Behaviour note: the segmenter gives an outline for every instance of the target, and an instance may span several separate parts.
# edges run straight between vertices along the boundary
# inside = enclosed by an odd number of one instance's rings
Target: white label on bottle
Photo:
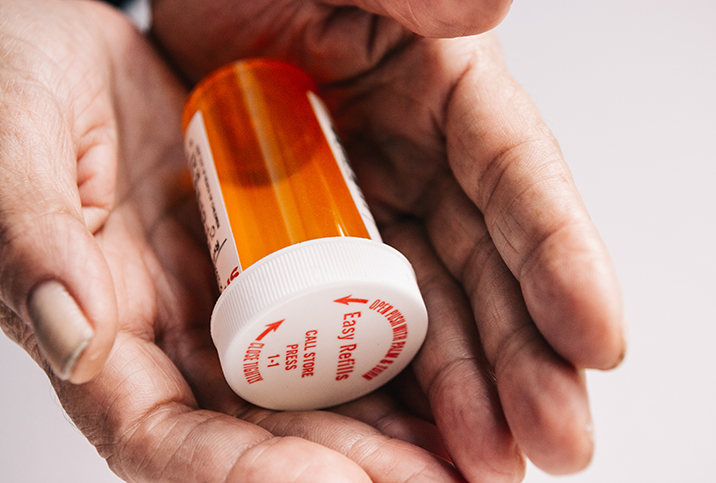
[[[359,187],[354,173],[349,163],[344,149],[336,131],[327,108],[323,102],[315,93],[308,91],[307,96],[330,147],[333,154],[338,164],[356,206],[371,239],[382,242],[382,238],[362,192]]]
[[[197,111],[190,122],[185,133],[185,150],[208,245],[220,291],[222,291],[240,274],[242,270],[235,242],[224,203],[218,178],[201,111]]]

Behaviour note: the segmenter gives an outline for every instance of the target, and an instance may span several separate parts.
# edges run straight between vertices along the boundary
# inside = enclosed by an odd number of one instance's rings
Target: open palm
[[[3,328],[44,364],[28,324],[24,299],[38,280],[61,279],[93,323],[96,334],[77,366],[89,374],[102,365],[100,374],[82,386],[52,379],[68,413],[122,478],[140,481],[463,481],[514,481],[522,478],[522,451],[548,471],[570,471],[585,465],[591,453],[588,405],[581,368],[614,366],[623,351],[618,291],[609,259],[581,203],[556,144],[527,99],[504,71],[493,38],[427,40],[393,21],[354,7],[337,7],[311,2],[163,2],[155,4],[156,36],[186,76],[194,80],[229,60],[260,54],[298,63],[316,78],[336,116],[357,173],[386,239],[412,260],[430,313],[427,342],[410,368],[386,389],[328,412],[276,413],[247,405],[225,383],[209,335],[208,320],[217,292],[181,150],[180,115],[186,92],[147,43],[116,13],[89,2],[48,2],[60,17],[36,15],[48,39],[61,40],[76,58],[54,94],[71,93],[54,101],[68,132],[56,144],[71,145],[65,164],[48,155],[22,169],[2,171],[4,187],[27,169],[32,179],[25,189],[41,192],[46,203],[29,211],[6,208],[28,193],[4,190],[0,221],[3,227],[28,226],[29,232],[3,238],[2,301],[14,312],[3,315]],[[37,240],[52,240],[33,260],[40,269],[26,270],[29,254],[37,253]],[[2,166],[14,167],[20,156],[5,152]],[[106,364],[102,364],[117,329],[117,335]],[[14,8],[32,12],[33,1]],[[38,176],[50,170],[59,177]]]
[[[519,474],[521,451],[547,471],[568,472],[585,466],[592,452],[591,425],[582,368],[613,368],[624,353],[619,289],[609,257],[582,203],[558,145],[527,96],[505,70],[496,41],[491,35],[439,38],[478,32],[498,22],[504,12],[505,2],[397,2],[392,0],[317,2],[211,2],[155,1],[154,33],[186,77],[194,81],[220,65],[235,59],[253,56],[275,57],[300,65],[317,79],[331,108],[364,191],[387,241],[403,251],[413,262],[427,303],[431,326],[425,346],[411,367],[424,401],[415,404],[415,391],[408,392],[408,410],[436,423],[451,460],[469,480]],[[370,419],[367,414],[345,410],[356,417]]]

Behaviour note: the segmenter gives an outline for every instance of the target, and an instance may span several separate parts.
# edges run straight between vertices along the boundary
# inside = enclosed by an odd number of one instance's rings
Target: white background
[[[614,372],[588,374],[598,447],[591,468],[575,476],[554,478],[529,467],[526,482],[715,482],[713,459],[716,452],[716,377],[715,253],[716,163],[716,3],[709,0],[588,0],[518,0],[498,30],[510,69],[533,98],[559,140],[590,211],[613,255],[623,286],[626,313],[630,326],[630,349],[624,364]],[[19,348],[0,335],[0,482],[109,483],[118,481],[78,431],[66,419],[44,375]]]

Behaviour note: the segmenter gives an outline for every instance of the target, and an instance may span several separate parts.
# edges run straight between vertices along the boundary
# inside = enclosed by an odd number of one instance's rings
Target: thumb
[[[370,12],[391,17],[409,29],[425,37],[453,37],[478,34],[490,30],[499,24],[509,10],[512,0],[472,0],[468,1],[460,0],[333,0],[329,3],[339,4],[354,5]]]
[[[18,316],[1,320],[4,325],[18,324],[26,327],[3,327],[10,333],[35,333],[19,341],[40,363],[45,362],[58,377],[76,383],[85,382],[99,372],[110,351],[116,334],[117,310],[112,277],[99,245],[87,226],[85,218],[96,227],[102,224],[96,213],[108,212],[104,197],[112,197],[114,190],[105,188],[102,197],[96,194],[98,185],[114,186],[114,162],[107,153],[116,153],[114,136],[97,135],[103,128],[93,127],[90,143],[84,141],[88,136],[77,136],[77,124],[70,125],[60,103],[45,91],[38,93],[29,82],[19,98],[2,95],[4,107],[0,120],[0,300]],[[83,206],[83,198],[98,202],[100,206]]]

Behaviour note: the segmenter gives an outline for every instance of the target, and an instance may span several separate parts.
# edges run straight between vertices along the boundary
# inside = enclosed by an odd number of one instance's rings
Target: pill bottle
[[[333,406],[359,397],[386,383],[409,363],[423,343],[427,328],[427,314],[411,265],[400,252],[382,243],[379,232],[355,180],[324,103],[318,98],[316,85],[308,75],[294,66],[270,60],[251,59],[224,66],[199,83],[190,95],[184,113],[185,149],[209,248],[221,294],[212,313],[211,332],[227,382],[240,397],[256,405],[275,410],[305,410]]]

